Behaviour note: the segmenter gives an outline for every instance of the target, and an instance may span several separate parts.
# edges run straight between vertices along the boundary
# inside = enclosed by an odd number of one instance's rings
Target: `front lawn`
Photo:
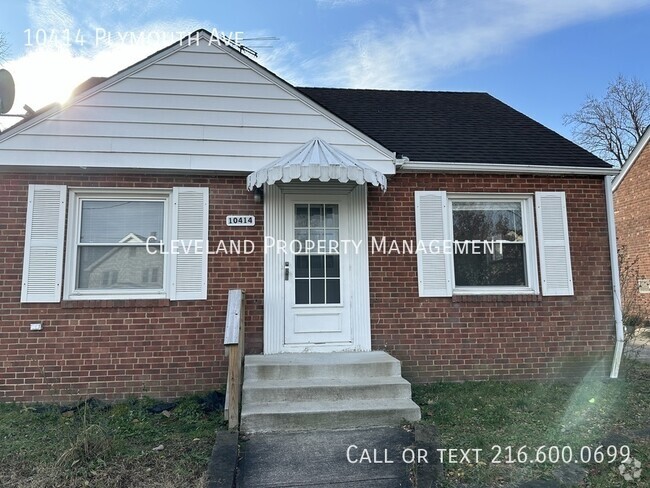
[[[440,383],[413,387],[414,400],[421,406],[424,423],[435,424],[442,448],[480,449],[478,463],[473,452],[463,463],[459,454],[455,464],[447,459],[442,487],[471,487],[518,486],[526,481],[546,480],[566,483],[562,486],[615,487],[650,486],[650,365],[632,362],[618,380],[586,378],[580,383],[556,382],[496,382]],[[623,475],[620,467],[627,451],[624,446],[629,446],[630,456],[641,463],[640,478],[635,479],[633,466],[625,463]],[[634,477],[630,482],[623,479],[625,473]]]
[[[73,410],[63,412],[59,407],[50,405],[32,405],[0,404],[0,486],[20,488],[63,487],[67,488],[86,487],[144,488],[199,487],[204,486],[206,468],[215,439],[215,431],[224,428],[222,413],[209,403],[210,397],[193,396],[179,400],[174,408],[169,404],[166,411],[158,402],[148,399],[134,400],[108,405],[93,401],[82,402]]]

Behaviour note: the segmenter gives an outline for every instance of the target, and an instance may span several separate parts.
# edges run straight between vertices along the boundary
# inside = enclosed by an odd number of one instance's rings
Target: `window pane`
[[[324,241],[324,230],[322,229],[315,229],[317,230],[312,229],[311,231],[310,229],[310,239],[313,243],[312,246],[317,246],[319,245],[319,241]],[[321,243],[322,247],[323,243]]]
[[[523,241],[521,209],[521,204],[517,202],[452,202],[454,240],[460,241],[471,240],[494,240]]]
[[[77,288],[90,290],[95,289],[162,289],[163,254],[149,254],[145,247],[104,246],[98,247],[89,247],[79,246],[78,260]]]
[[[295,304],[309,304],[309,279],[295,279]]]
[[[309,257],[305,255],[297,255],[295,258],[295,274],[296,278],[302,278],[309,277],[309,263],[308,261]]]
[[[324,261],[325,256],[321,255],[313,255],[310,257],[311,265],[311,277],[313,278],[315,277],[320,278],[325,276]]]
[[[295,230],[295,239],[300,242],[303,247],[303,251],[306,245],[306,241],[308,238],[308,231],[307,229],[297,230],[299,229]]]
[[[308,227],[308,205],[295,205],[295,227]]]
[[[150,235],[163,240],[163,224],[164,206],[163,202],[123,201],[95,201],[87,200],[82,202],[80,243],[106,243],[145,242]]]
[[[311,279],[311,304],[325,304],[325,279]]]
[[[324,205],[310,205],[310,227],[324,227],[323,215],[323,211]]]
[[[338,277],[340,276],[339,265],[339,255],[327,255],[326,258],[326,276],[329,278]]]
[[[330,228],[334,227],[338,227],[339,223],[338,209],[338,205],[325,205],[325,225]]]
[[[325,231],[325,241],[326,239],[325,247],[334,249],[338,246],[334,243],[339,241],[339,231],[337,230],[329,230],[329,229]]]
[[[331,304],[336,304],[340,303],[340,280],[336,279],[327,279],[326,288],[326,303]]]
[[[490,250],[481,248],[478,253],[473,253],[470,246],[464,253],[454,252],[454,267],[456,286],[527,286],[526,277],[525,244],[504,244],[500,246],[496,243],[493,253],[485,252]]]

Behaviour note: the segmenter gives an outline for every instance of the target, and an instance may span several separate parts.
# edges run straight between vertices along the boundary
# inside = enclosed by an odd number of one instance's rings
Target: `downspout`
[[[616,231],[612,187],[613,176],[606,176],[605,181],[606,207],[607,215],[612,283],[616,337],[615,349],[610,376],[610,378],[618,378],[619,369],[623,353],[624,343],[624,332],[619,271],[619,267],[616,236]]]

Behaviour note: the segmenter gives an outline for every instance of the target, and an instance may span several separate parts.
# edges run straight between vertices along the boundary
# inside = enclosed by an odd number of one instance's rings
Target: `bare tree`
[[[604,97],[599,98],[589,95],[578,110],[572,114],[565,114],[563,124],[572,126],[574,140],[581,145],[603,159],[617,166],[622,166],[650,123],[650,93],[647,84],[635,78],[628,79],[620,75],[610,84]]]

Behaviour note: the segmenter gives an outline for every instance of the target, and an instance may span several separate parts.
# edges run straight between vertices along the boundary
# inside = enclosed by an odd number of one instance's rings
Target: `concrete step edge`
[[[289,389],[327,387],[361,387],[384,386],[403,386],[411,384],[401,376],[377,376],[375,377],[366,377],[362,378],[356,377],[319,377],[300,379],[261,379],[255,378],[245,379],[243,385],[243,390],[260,390]]]
[[[393,411],[417,409],[419,411],[418,405],[410,399],[389,399],[358,400],[348,401],[344,400],[330,401],[281,402],[257,403],[247,403],[242,408],[242,417],[249,415],[285,415],[294,414],[298,415],[314,413],[323,414],[341,412],[374,412]]]

